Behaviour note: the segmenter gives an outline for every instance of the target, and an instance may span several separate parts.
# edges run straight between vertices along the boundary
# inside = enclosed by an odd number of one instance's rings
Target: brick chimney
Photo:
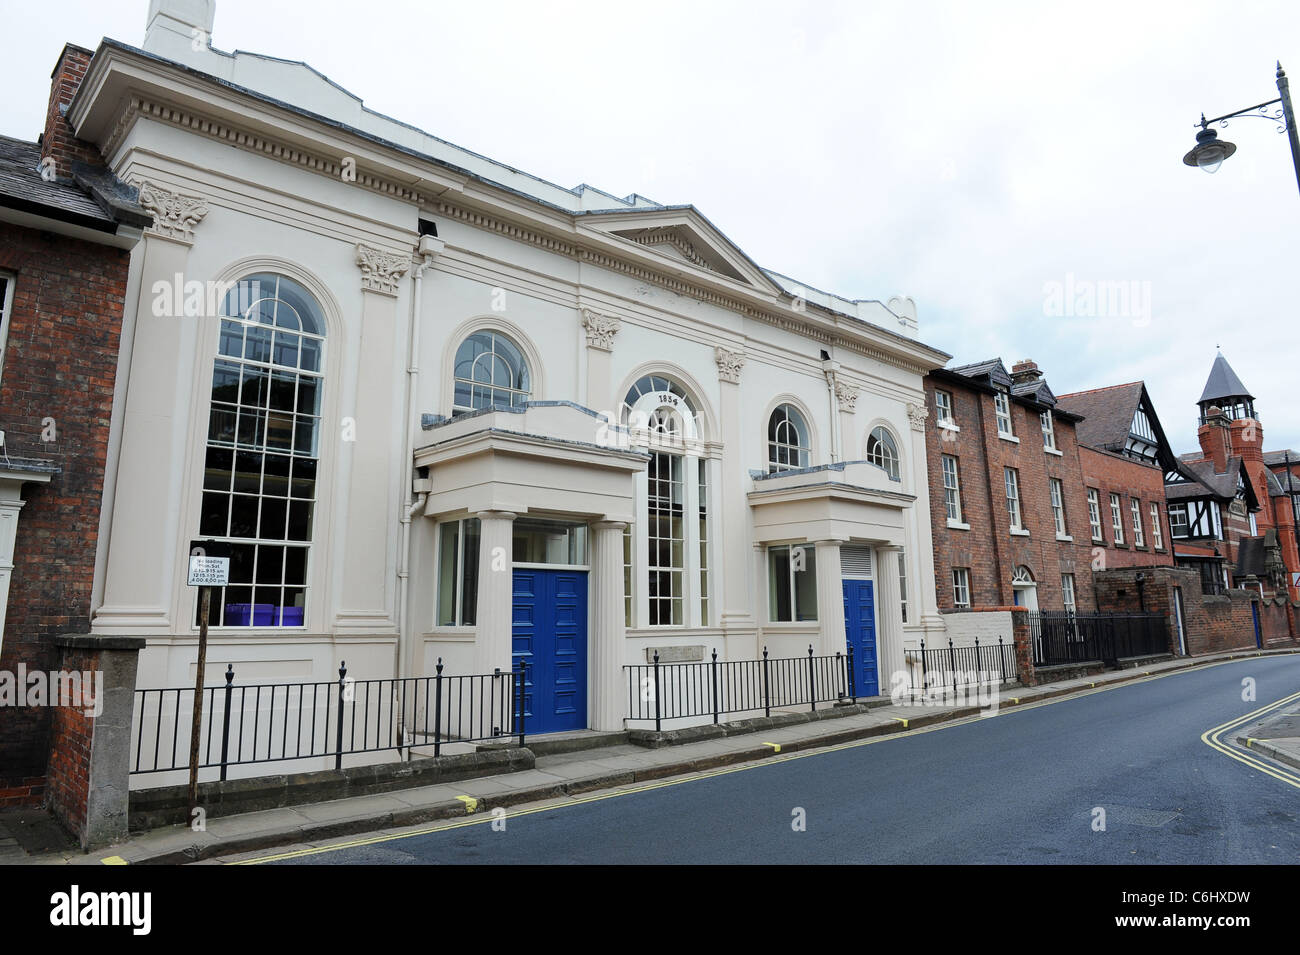
[[[1011,376],[1014,383],[1018,384],[1040,380],[1043,376],[1036,363],[1029,359],[1023,359],[1012,365]]]
[[[1216,473],[1226,472],[1228,458],[1231,454],[1231,435],[1229,418],[1216,406],[1210,406],[1205,412],[1205,421],[1198,429],[1197,436],[1204,456],[1213,462]]]
[[[72,163],[79,162],[102,166],[103,161],[97,148],[92,144],[76,138],[66,118],[66,110],[84,79],[93,56],[92,51],[68,43],[64,48],[52,73],[51,89],[45,125],[40,142],[43,168],[52,168],[55,178],[70,179]]]

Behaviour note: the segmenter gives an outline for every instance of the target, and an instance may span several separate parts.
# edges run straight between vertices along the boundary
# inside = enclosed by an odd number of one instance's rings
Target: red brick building
[[[1091,548],[1086,497],[1075,430],[1080,417],[1060,407],[1034,361],[1021,361],[1009,373],[999,359],[929,373],[924,384],[934,423],[926,433],[938,607],[944,611],[1020,605],[1035,609],[1092,611],[1096,609],[1090,572]]]
[[[88,631],[94,573],[130,251],[153,218],[138,206],[133,192],[107,172],[94,148],[73,138],[63,112],[89,66],[91,52],[68,45],[54,69],[46,126],[37,143],[0,136],[0,428],[5,433],[0,456],[0,671],[49,671],[58,668],[57,635]],[[44,795],[51,716],[50,706],[14,706],[11,700],[0,723],[0,805],[39,803]]]
[[[1284,598],[1291,602],[1299,598],[1293,576],[1300,573],[1300,550],[1297,546],[1295,502],[1286,485],[1286,452],[1268,454],[1269,462],[1282,457],[1280,464],[1266,462],[1263,431],[1253,397],[1221,353],[1217,355],[1198,405],[1201,414],[1198,435],[1200,454],[1183,455],[1181,459],[1201,479],[1201,483],[1216,490],[1221,507],[1208,515],[1216,532],[1211,539],[1209,524],[1199,526],[1200,536],[1220,546],[1224,575],[1229,586],[1259,589],[1264,596]],[[1199,538],[1193,521],[1201,515],[1195,508],[1188,506],[1189,543]],[[1184,491],[1179,482],[1170,483],[1169,495]]]
[[[1057,407],[1081,416],[1077,429],[1080,465],[1087,495],[1088,517],[1088,539],[1091,545],[1093,569],[1170,566],[1174,563],[1172,540],[1165,507],[1165,472],[1177,469],[1177,463],[1143,382],[1139,381],[1060,396]]]

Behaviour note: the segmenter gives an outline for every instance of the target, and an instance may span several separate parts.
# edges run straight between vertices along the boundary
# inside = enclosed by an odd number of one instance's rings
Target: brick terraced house
[[[1080,416],[1061,407],[1034,361],[1021,361],[1008,372],[999,358],[932,372],[925,379],[926,396],[934,418],[927,439],[937,602],[942,612],[1012,606],[1049,610],[1095,611],[1090,569],[1091,553],[1087,496],[1080,468],[1076,431]],[[949,631],[961,625],[949,618]]]
[[[1139,381],[1060,396],[1058,407],[1083,417],[1077,426],[1080,465],[1087,496],[1088,539],[1093,549],[1094,568],[1173,566],[1173,546],[1165,508],[1165,472],[1177,470],[1177,460],[1164,433],[1144,383]]]
[[[152,219],[137,203],[133,193],[106,170],[95,147],[73,136],[64,112],[90,61],[91,52],[69,44],[54,68],[46,125],[38,143],[0,136],[0,451],[0,672],[15,674],[58,669],[60,634],[89,630],[95,560],[100,547],[100,502],[111,466],[107,441],[115,391],[130,252]],[[52,708],[29,705],[12,681],[0,712],[0,806],[39,804],[45,797]]]

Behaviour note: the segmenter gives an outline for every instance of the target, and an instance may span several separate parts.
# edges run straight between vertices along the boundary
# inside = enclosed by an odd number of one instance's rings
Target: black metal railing
[[[431,747],[436,757],[444,744],[495,741],[516,737],[524,746],[528,697],[526,664],[488,674],[446,675],[440,658],[433,677],[356,680],[347,677],[346,664],[340,666],[338,681],[236,685],[233,665],[228,665],[224,685],[203,688],[199,770],[217,768],[223,781],[230,766],[333,757],[335,768],[342,768],[343,756],[393,750]],[[193,687],[135,690],[131,774],[142,774],[188,769],[194,693]]]
[[[772,709],[808,706],[815,712],[818,703],[856,701],[852,646],[845,655],[816,656],[811,645],[806,657],[772,658],[765,647],[761,659],[718,661],[716,649],[708,662],[662,663],[657,650],[651,663],[624,666],[628,692],[628,721],[653,721],[657,731],[665,720],[711,717],[715,724],[725,714],[762,711],[770,717]]]
[[[927,646],[923,638],[920,642],[920,650],[911,652],[919,655],[921,665],[919,674],[914,666],[908,669],[913,695],[922,690],[951,689],[956,696],[959,688],[997,685],[1018,682],[1019,672],[1014,643],[1005,641],[1000,635],[996,644],[988,641],[982,643],[977,636],[972,645],[956,646],[950,637],[946,646]]]
[[[1169,653],[1168,621],[1165,615],[1156,613],[1073,613],[1062,611],[1038,611],[1029,613],[1034,665],[1042,666],[1095,662],[1114,665],[1121,659]]]

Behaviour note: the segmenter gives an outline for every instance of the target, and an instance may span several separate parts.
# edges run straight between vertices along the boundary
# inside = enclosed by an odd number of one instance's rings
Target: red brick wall
[[[9,455],[51,459],[63,470],[47,485],[29,484],[23,489],[27,503],[20,513],[0,668],[13,671],[21,661],[31,670],[56,668],[58,656],[50,642],[57,634],[89,630],[90,600],[109,426],[129,258],[126,251],[0,223],[0,269],[14,275],[13,309],[0,381],[0,420]],[[49,710],[9,709],[0,720],[0,788],[45,774]]]
[[[1253,648],[1255,644],[1253,617],[1251,612],[1252,594],[1237,590],[1223,596],[1202,595],[1198,572],[1187,568],[1158,567],[1143,570],[1147,580],[1143,588],[1142,606],[1149,612],[1165,613],[1168,618],[1172,652],[1177,652],[1177,633],[1174,588],[1181,586],[1186,646],[1189,654],[1194,656],[1230,650]],[[1118,568],[1096,573],[1094,583],[1098,602],[1102,611],[1135,612],[1140,609],[1135,578],[1138,571],[1134,568]]]
[[[94,718],[85,714],[85,708],[73,706],[53,706],[50,722],[48,769],[46,785],[46,803],[72,832],[79,834],[85,829],[88,799]],[[66,670],[85,673],[98,671],[98,654],[92,651],[69,650],[62,655],[61,667]]]
[[[927,426],[927,452],[938,608],[953,608],[952,567],[969,567],[972,605],[978,608],[1013,604],[1012,576],[1017,565],[1027,566],[1035,577],[1039,609],[1063,610],[1061,574],[1071,573],[1075,576],[1076,606],[1081,612],[1095,609],[1091,580],[1087,508],[1073,423],[1055,419],[1057,455],[1046,454],[1038,412],[1012,401],[1011,406],[1015,444],[997,436],[993,395],[931,376],[924,381],[931,414]],[[941,463],[943,453],[958,457],[963,517],[970,530],[950,529],[947,524]],[[1004,466],[1019,470],[1022,522],[1030,536],[1011,535],[1004,484]],[[1057,541],[1047,479],[1061,479],[1069,542]],[[961,432],[951,432],[936,425],[934,390],[945,390],[953,396],[953,418]]]
[[[1080,446],[1079,457],[1085,491],[1085,512],[1081,536],[1089,540],[1095,569],[1174,565],[1165,498],[1163,471],[1156,465],[1148,465],[1125,456]],[[1087,511],[1086,488],[1096,488],[1102,521],[1100,541],[1092,540]],[[1125,542],[1117,546],[1113,541],[1110,506],[1110,493],[1120,494]],[[1139,499],[1143,528],[1143,546],[1136,545],[1131,522],[1130,500]],[[1155,549],[1149,508],[1153,502],[1158,506],[1163,548]]]

